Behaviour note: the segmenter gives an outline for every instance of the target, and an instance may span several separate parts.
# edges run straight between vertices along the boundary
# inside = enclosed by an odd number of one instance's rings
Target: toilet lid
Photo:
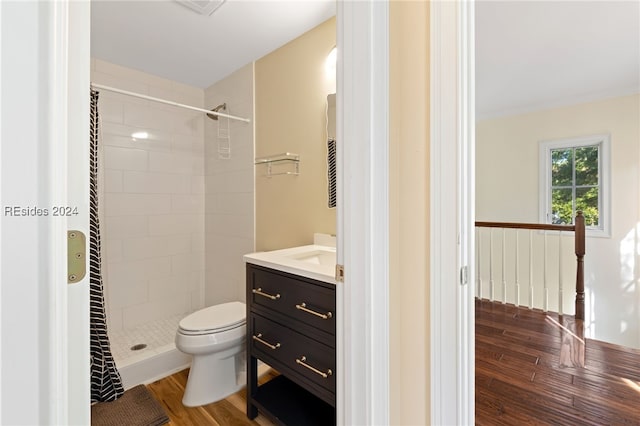
[[[208,307],[195,312],[182,319],[179,324],[179,328],[188,332],[195,332],[225,330],[244,324],[246,316],[246,305],[241,302],[230,302]]]

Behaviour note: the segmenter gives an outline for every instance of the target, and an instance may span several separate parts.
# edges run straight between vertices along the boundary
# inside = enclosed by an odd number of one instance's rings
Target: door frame
[[[388,304],[389,272],[389,148],[388,125],[389,103],[389,1],[337,1],[337,90],[336,103],[337,127],[337,263],[344,265],[344,282],[337,284],[337,381],[337,421],[342,425],[389,424],[389,308]]]
[[[53,66],[49,76],[50,93],[49,112],[52,117],[52,131],[53,143],[50,181],[56,184],[49,189],[56,204],[77,209],[79,215],[69,215],[59,222],[53,231],[54,243],[51,254],[52,269],[56,271],[57,280],[53,292],[53,308],[50,314],[49,333],[56,346],[50,359],[49,374],[52,378],[52,406],[51,414],[52,424],[82,425],[90,423],[89,287],[89,253],[90,247],[89,210],[89,142],[90,28],[90,2],[64,1],[52,2],[50,48]],[[86,237],[86,249],[84,258],[86,274],[81,280],[73,284],[67,283],[67,230],[81,231]]]
[[[389,284],[388,221],[389,192],[388,123],[389,16],[388,1],[378,2],[338,2],[337,38],[338,52],[337,129],[338,143],[338,263],[345,265],[345,283],[338,285],[338,304],[344,314],[338,316],[338,370],[346,373],[338,376],[338,424],[389,424],[389,322],[388,289]],[[474,74],[474,1],[432,1],[430,13],[430,101],[431,106],[430,163],[430,258],[431,272],[429,285],[431,330],[430,343],[431,363],[430,385],[430,424],[473,424],[475,395],[474,319],[474,232],[475,210],[474,145],[475,123]],[[459,280],[464,268],[466,280],[463,286]]]
[[[339,260],[346,268],[345,284],[339,284],[339,304],[345,315],[338,327],[338,344],[343,346],[338,355],[340,371],[349,372],[338,379],[338,418],[340,424],[387,424],[389,419],[388,370],[389,366],[388,339],[389,326],[388,299],[388,137],[388,2],[340,2],[338,6],[338,93],[351,86],[350,93],[337,98],[339,140],[353,139],[354,143],[342,144],[342,175],[339,179],[338,196],[344,208],[338,210]],[[473,175],[473,2],[431,2],[431,126],[431,281],[429,285],[431,298],[431,419],[434,424],[471,424],[473,420],[473,257]],[[65,407],[50,418],[53,423],[64,423],[65,417],[70,420],[70,385],[63,379],[51,396],[51,404]],[[69,332],[60,319],[70,314],[66,305],[51,300],[50,307],[55,321],[47,327],[60,339]],[[52,375],[61,368],[68,372],[71,355],[65,352],[50,360],[47,370],[40,374]],[[468,266],[468,284],[462,287],[456,282],[461,266]],[[87,91],[88,81],[70,80],[68,90]],[[88,25],[78,29],[75,36],[89,39],[90,31]],[[68,28],[59,28],[50,35],[68,37]],[[81,63],[90,56],[87,49],[80,51],[78,59]],[[68,123],[70,134],[84,126],[79,124]],[[55,52],[56,61],[66,61],[61,52]],[[449,170],[439,168],[439,164],[456,164]],[[81,15],[75,15],[69,25],[74,26]],[[79,353],[83,350],[84,342],[76,342]],[[442,179],[448,172],[453,172],[451,180]],[[77,65],[71,60],[68,64],[70,69]],[[454,210],[457,215],[445,214]]]
[[[68,305],[66,326],[68,355],[67,360],[67,425],[83,425],[90,421],[90,337],[88,332],[90,328],[89,265],[90,235],[89,212],[89,163],[90,147],[88,141],[90,130],[90,98],[89,94],[90,80],[90,2],[68,1],[67,18],[67,69],[66,78],[68,82],[67,128],[67,189],[66,204],[76,207],[85,214],[68,217],[67,229],[79,230],[85,233],[87,246],[85,261],[87,273],[83,280],[72,285],[65,284],[67,296],[66,301]]]
[[[474,166],[475,162],[474,25],[474,1],[432,1],[430,21],[431,46],[430,50],[431,80],[431,179],[431,269],[430,290],[431,312],[431,424],[473,424],[475,419],[475,375],[474,258],[475,184]]]

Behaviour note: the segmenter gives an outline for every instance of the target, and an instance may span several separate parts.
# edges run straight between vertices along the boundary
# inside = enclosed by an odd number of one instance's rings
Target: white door
[[[88,235],[88,99],[89,77],[89,2],[0,2],[0,73],[1,115],[0,128],[2,139],[0,147],[2,212],[0,230],[2,235],[0,304],[1,352],[0,424],[89,424],[88,335],[88,276],[73,285],[68,285],[67,260],[67,229],[76,229]]]

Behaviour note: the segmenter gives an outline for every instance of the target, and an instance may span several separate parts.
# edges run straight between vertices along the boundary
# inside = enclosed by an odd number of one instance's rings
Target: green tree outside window
[[[599,185],[600,181],[599,174],[599,145],[551,149],[551,187],[552,215],[551,220],[553,224],[572,224],[578,210],[583,212],[586,226],[599,228]]]

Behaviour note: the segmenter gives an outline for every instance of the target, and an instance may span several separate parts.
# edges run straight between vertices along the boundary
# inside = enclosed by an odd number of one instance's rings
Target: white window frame
[[[600,224],[599,228],[586,228],[586,235],[594,237],[611,237],[611,218],[610,153],[610,134],[598,134],[577,138],[563,139],[544,141],[539,142],[540,191],[539,189],[540,203],[539,218],[541,223],[549,223],[549,218],[551,211],[551,151],[557,149],[599,145],[599,198],[599,220]]]

